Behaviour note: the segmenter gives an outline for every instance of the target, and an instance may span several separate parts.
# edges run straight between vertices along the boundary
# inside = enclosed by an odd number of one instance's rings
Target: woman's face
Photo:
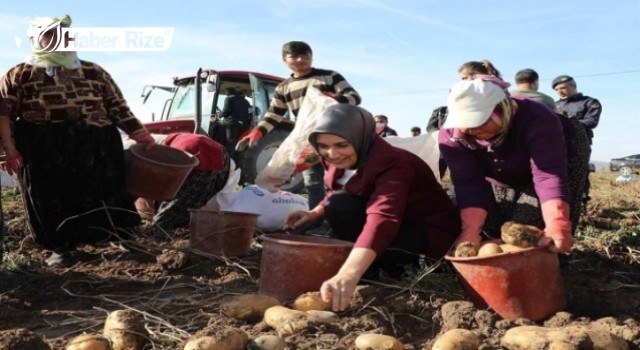
[[[497,111],[495,109],[494,111],[487,121],[483,124],[477,127],[473,128],[461,128],[460,130],[464,133],[471,136],[476,139],[483,140],[490,140],[496,136],[501,130],[501,125],[495,120],[494,116],[497,115]]]
[[[355,148],[345,139],[339,136],[332,134],[325,133],[323,134],[318,134],[316,139],[319,155],[339,169],[347,169],[353,167],[357,161],[357,154]]]

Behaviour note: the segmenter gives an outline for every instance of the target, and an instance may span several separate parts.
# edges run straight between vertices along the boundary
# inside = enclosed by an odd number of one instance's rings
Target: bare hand
[[[343,311],[348,307],[358,282],[359,278],[356,276],[338,273],[330,279],[324,282],[320,288],[321,296],[324,302],[331,304],[333,311]]]
[[[6,160],[0,161],[0,169],[6,171],[9,175],[13,176],[20,169],[24,166],[24,163],[22,157],[18,151],[14,149],[13,155],[14,156],[10,158],[6,155],[2,158]]]
[[[286,217],[284,225],[284,229],[294,229],[301,226],[305,224],[316,220],[317,218],[313,212],[309,211],[296,211],[291,213]]]
[[[132,135],[128,136],[135,141],[136,141],[136,143],[144,144],[144,149],[147,150],[151,149],[156,144],[155,140],[148,131],[146,131]]]

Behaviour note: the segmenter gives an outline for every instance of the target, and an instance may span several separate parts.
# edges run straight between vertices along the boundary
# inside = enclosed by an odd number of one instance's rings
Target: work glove
[[[16,150],[12,158],[1,161],[0,162],[0,169],[6,171],[9,175],[13,176],[18,170],[22,168],[24,164],[23,159],[20,153]]]
[[[242,151],[248,146],[253,146],[264,136],[262,132],[259,128],[253,128],[249,133],[249,134],[241,138],[237,144],[235,148],[236,151]]]
[[[321,93],[326,96],[331,98],[337,101],[337,99],[338,99],[336,94],[328,91],[322,91]]]
[[[135,141],[136,141],[136,143],[144,144],[144,149],[147,150],[151,149],[156,144],[155,140],[148,131],[145,130],[145,131],[131,135],[128,136]]]
[[[316,164],[320,162],[320,156],[316,151],[311,145],[307,145],[301,152],[294,162],[295,167],[294,174],[302,172],[311,168]]]
[[[545,231],[544,236],[539,240],[539,245],[549,245],[549,250],[558,253],[565,253],[569,251],[574,243],[574,239],[571,232],[572,226],[569,213],[570,211],[568,203],[560,199],[551,199],[541,204],[542,215],[545,223]]]
[[[466,242],[470,242],[477,246],[478,246],[481,240],[480,234],[484,225],[487,214],[487,211],[483,209],[475,207],[468,208],[460,209],[462,232],[458,240],[458,243]]]

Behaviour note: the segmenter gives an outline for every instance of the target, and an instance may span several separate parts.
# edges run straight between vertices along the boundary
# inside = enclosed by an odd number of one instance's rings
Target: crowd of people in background
[[[321,286],[322,297],[337,310],[345,310],[358,282],[363,278],[377,279],[381,271],[398,278],[408,266],[419,267],[419,258],[440,259],[456,241],[478,244],[483,240],[500,237],[499,227],[507,220],[537,226],[546,232],[542,242],[555,252],[569,252],[583,201],[589,200],[588,165],[592,142],[602,109],[598,100],[579,93],[574,79],[566,74],[555,78],[551,85],[558,95],[557,101],[539,91],[539,75],[530,67],[515,74],[516,89],[512,89],[489,60],[462,63],[458,71],[460,80],[451,86],[446,105],[436,108],[428,119],[427,133],[437,132],[441,157],[439,169],[432,169],[418,156],[389,144],[383,138],[398,135],[385,115],[372,113],[361,107],[362,97],[338,71],[314,68],[312,48],[305,42],[291,41],[283,45],[280,56],[292,75],[278,85],[268,110],[258,124],[251,128],[251,106],[240,91],[229,90],[222,112],[227,128],[221,143],[202,135],[170,134],[162,143],[197,155],[200,161],[175,199],[158,203],[146,201],[153,214],[151,221],[164,231],[187,225],[188,209],[202,206],[225,185],[236,148],[252,147],[281,122],[288,110],[296,116],[311,86],[339,102],[323,112],[307,139],[321,160],[303,174],[310,210],[291,213],[284,222],[284,228],[308,227],[354,243],[354,247],[339,272]],[[79,59],[76,52],[43,51],[57,34],[53,30],[32,38],[33,56],[11,68],[0,80],[0,136],[4,153],[0,167],[17,178],[30,229],[36,243],[51,252],[45,262],[52,267],[72,264],[72,252],[78,245],[131,234],[131,229],[141,222],[132,197],[124,188],[125,164],[121,131],[146,148],[158,147],[152,136],[130,110],[117,85],[100,65]],[[447,195],[438,179],[449,169],[454,195]],[[34,24],[40,31],[57,18]],[[419,126],[410,129],[411,137],[423,134]],[[60,19],[63,26],[71,25],[69,16]]]

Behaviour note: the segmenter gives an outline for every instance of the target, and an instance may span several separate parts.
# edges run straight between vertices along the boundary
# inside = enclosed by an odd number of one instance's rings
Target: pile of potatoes
[[[277,299],[265,295],[249,294],[229,297],[221,302],[221,312],[227,316],[246,322],[256,322],[261,320],[268,326],[277,331],[278,335],[263,335],[251,340],[246,332],[240,329],[228,327],[223,329],[205,329],[189,339],[184,346],[184,350],[285,350],[286,344],[282,337],[298,333],[311,326],[337,323],[339,319],[338,315],[331,311],[331,305],[323,301],[319,292],[310,292],[301,295],[291,304],[291,308],[283,306]],[[118,310],[110,313],[107,317],[102,335],[81,335],[75,338],[67,345],[66,350],[142,350],[146,344],[148,339],[142,319],[139,314],[129,310]],[[361,350],[400,350],[405,348],[399,340],[393,337],[379,334],[362,334],[355,339],[355,348]]]
[[[331,305],[323,301],[319,292],[310,292],[301,295],[288,307],[282,305],[277,299],[263,295],[252,294],[233,296],[222,301],[221,306],[222,313],[229,317],[248,322],[254,322],[261,319],[268,326],[277,331],[278,335],[262,335],[252,340],[241,330],[228,328],[214,334],[191,338],[183,350],[283,350],[287,347],[283,337],[292,335],[300,332],[311,326],[335,323],[339,321],[338,315],[331,311]],[[355,342],[356,349],[385,349],[392,350],[405,348],[398,340],[392,337],[374,334],[362,334]]]
[[[463,242],[458,245],[454,253],[454,257],[482,257],[511,252],[516,252],[528,248],[537,246],[538,242],[544,235],[544,231],[534,226],[508,221],[503,224],[501,228],[501,237],[502,243],[490,242],[484,242],[479,248],[473,242]]]

